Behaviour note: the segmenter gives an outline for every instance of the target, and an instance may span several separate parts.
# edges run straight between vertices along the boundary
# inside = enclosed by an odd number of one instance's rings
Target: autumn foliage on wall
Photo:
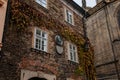
[[[78,52],[79,56],[79,60],[80,66],[76,71],[75,73],[77,73],[79,75],[84,75],[84,74],[88,75],[89,78],[90,76],[90,80],[94,80],[93,76],[94,78],[95,76],[94,71],[93,56],[93,52],[91,48],[88,52],[84,52],[84,46],[83,48],[85,41],[83,37],[84,36],[78,33],[68,26],[67,26],[64,24],[63,24],[57,20],[53,19],[51,16],[43,14],[44,13],[39,12],[35,9],[22,2],[21,2],[18,0],[11,0],[11,1],[10,5],[11,3],[10,19],[10,26],[20,35],[25,34],[23,33],[27,31],[27,28],[29,28],[29,25],[30,27],[32,22],[35,26],[41,27],[45,27],[49,30],[52,30],[53,32],[57,32],[57,34],[60,34],[64,39],[72,42],[77,45]],[[89,69],[90,68],[92,69]]]

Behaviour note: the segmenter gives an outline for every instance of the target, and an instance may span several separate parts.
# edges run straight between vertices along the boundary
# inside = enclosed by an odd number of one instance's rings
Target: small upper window
[[[73,24],[73,14],[70,10],[66,9],[66,21],[71,24]]]
[[[69,60],[76,62],[78,62],[78,59],[77,48],[76,46],[70,43],[69,42],[68,48],[69,52],[68,50],[69,54],[68,52]]]
[[[47,0],[35,0],[35,1],[44,7],[47,8]]]
[[[43,31],[39,30],[41,29],[36,28],[35,31],[35,36],[34,41],[35,39],[34,43],[36,43],[34,45],[35,49],[41,50],[47,52],[47,34]]]

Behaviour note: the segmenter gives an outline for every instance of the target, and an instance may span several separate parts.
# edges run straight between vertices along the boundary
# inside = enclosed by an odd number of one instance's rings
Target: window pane
[[[37,29],[36,32],[37,35],[41,35],[41,31]]]
[[[42,45],[42,49],[44,52],[44,45]]]
[[[41,40],[39,38],[39,49],[41,49]]]
[[[35,47],[38,48],[38,39],[36,39],[36,43]]]
[[[73,59],[72,52],[70,52],[70,57],[72,61]]]
[[[70,43],[70,50],[72,50],[72,45]]]
[[[42,37],[45,37],[45,32],[43,32],[42,35]]]
[[[74,61],[76,61],[76,52],[73,52],[74,56]]]
[[[44,45],[44,38],[42,41],[42,45]]]
[[[75,50],[75,46],[73,46],[73,50]]]
[[[69,20],[71,24],[72,22],[72,16],[71,14],[69,19],[71,20]]]

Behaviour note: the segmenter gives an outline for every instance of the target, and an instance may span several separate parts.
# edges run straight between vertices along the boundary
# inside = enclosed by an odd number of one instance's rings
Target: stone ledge
[[[44,57],[44,56],[48,56],[50,59],[51,55],[52,57],[53,55],[47,52],[40,50],[34,49],[36,48],[31,48],[31,51],[36,53],[39,54]]]
[[[31,48],[31,51],[39,53],[49,54],[51,54],[44,51],[33,48]]]
[[[69,60],[68,61],[69,64],[78,66],[79,64],[79,63]]]

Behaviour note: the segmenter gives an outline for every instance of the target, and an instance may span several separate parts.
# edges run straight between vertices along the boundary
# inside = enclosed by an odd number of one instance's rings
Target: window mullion
[[[40,37],[41,41],[40,43],[41,43],[40,47],[41,45],[40,49],[41,48],[40,50],[42,50],[42,44],[43,46],[42,41],[42,30],[41,33],[41,39]]]
[[[75,51],[72,51],[73,57],[73,61],[75,61],[74,52]]]
[[[76,62],[76,53],[74,49],[74,59]]]

